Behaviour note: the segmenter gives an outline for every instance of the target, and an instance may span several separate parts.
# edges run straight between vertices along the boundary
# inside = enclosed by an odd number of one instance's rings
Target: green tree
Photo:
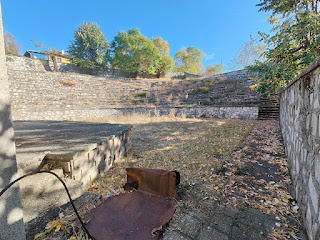
[[[89,63],[90,61],[95,65],[102,66],[107,63],[107,56],[109,44],[105,36],[102,31],[96,23],[92,22],[83,22],[74,33],[74,40],[71,41],[71,45],[69,47],[69,51],[70,55],[74,58],[74,62],[78,65],[85,64],[88,60],[89,67],[93,65]]]
[[[267,45],[265,44],[260,44],[258,40],[250,35],[250,40],[244,43],[239,52],[235,54],[232,61],[233,65],[233,68],[237,70],[242,69],[248,66],[255,64],[255,62],[259,60],[261,61],[265,60],[263,55],[266,49]]]
[[[193,74],[197,74],[203,70],[203,66],[202,61],[204,56],[203,52],[191,46],[187,48],[183,48],[176,53],[174,57],[175,61],[175,69],[178,73],[182,74],[186,72]]]
[[[128,32],[120,31],[113,41],[111,45],[111,63],[112,67],[123,70],[121,71],[136,73],[142,72],[152,74],[157,74],[160,68],[161,59],[161,55],[159,50],[157,46],[150,40],[141,34],[139,29],[129,29]]]
[[[160,37],[156,38],[152,38],[152,42],[157,46],[160,52],[161,58],[157,72],[157,74],[159,77],[164,75],[167,72],[171,71],[173,68],[173,64],[174,60],[169,56],[170,50],[169,43],[166,41],[165,41]]]
[[[19,56],[20,54],[20,46],[21,45],[17,44],[16,39],[12,34],[6,31],[4,31],[4,39],[5,53],[9,55],[14,55]]]
[[[320,31],[319,0],[289,0],[285,1],[273,0],[261,0],[260,5],[260,11],[271,11],[269,22],[273,24],[274,35],[270,36],[266,34],[260,33],[261,38],[269,45],[264,56],[266,61],[257,61],[255,65],[248,67],[249,70],[258,72],[260,75],[257,85],[258,92],[267,95],[277,93],[279,88],[283,87],[296,76],[299,72],[310,64],[320,53]]]
[[[213,75],[222,74],[225,70],[225,66],[220,63],[219,64],[213,65],[211,65],[207,66],[206,73],[208,75]]]

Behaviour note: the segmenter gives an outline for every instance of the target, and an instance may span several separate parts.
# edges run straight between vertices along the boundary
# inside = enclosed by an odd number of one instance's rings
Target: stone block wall
[[[103,141],[93,145],[88,149],[80,154],[76,154],[70,162],[70,166],[69,166],[72,178],[74,180],[81,182],[85,186],[91,182],[99,176],[104,175],[113,165],[115,163],[125,156],[130,146],[131,132],[132,126],[128,127],[110,136]]]
[[[246,80],[223,82],[211,82],[210,78],[202,79],[196,82],[181,80],[155,79],[140,79],[82,74],[71,72],[54,72],[46,70],[46,66],[39,60],[23,57],[7,56],[8,73],[11,86],[11,92],[13,120],[92,120],[103,117],[134,113],[147,113],[154,114],[154,109],[159,108],[161,116],[174,111],[177,115],[184,115],[188,117],[196,117],[200,116],[226,118],[242,118],[257,119],[258,115],[256,109],[259,98],[249,87],[250,81]],[[202,85],[209,86],[206,93],[196,92]]]
[[[132,78],[136,77],[147,78],[155,78],[157,76],[143,73],[134,74],[136,73],[130,73],[124,72],[118,69],[97,70],[95,69],[86,69],[77,67],[71,64],[57,63],[59,72],[66,73],[72,73],[85,74],[99,76],[105,76],[113,78]],[[53,62],[44,60],[35,59],[27,57],[21,56],[13,56],[7,55],[6,59],[7,61],[7,65],[8,69],[16,71],[28,71],[43,72],[47,71],[54,72],[54,66]]]
[[[162,116],[165,115],[184,116],[189,118],[202,117],[210,118],[210,117],[234,119],[247,119],[258,120],[259,107],[219,107],[211,106],[209,107],[168,107],[154,108],[146,107],[124,108],[113,108],[93,109],[63,110],[65,109],[55,110],[46,109],[38,110],[34,110],[23,115],[20,114],[15,120],[54,120],[61,121],[65,120],[72,121],[93,121],[101,119],[105,117],[135,114],[145,114],[153,116],[158,115]]]
[[[314,240],[320,239],[320,123],[319,119],[320,113],[320,58],[314,62],[300,74],[289,84],[287,88],[282,91],[280,98],[280,118],[282,133],[290,171],[295,189],[296,198],[297,198],[304,225],[307,231],[309,239]]]
[[[25,57],[20,57],[16,56],[6,55],[7,70],[8,69],[9,69],[13,71],[27,71],[44,72],[46,71],[45,62],[47,61],[43,61]]]
[[[182,79],[196,78],[203,77],[201,75],[193,74],[187,72],[186,71],[182,77]]]
[[[248,79],[256,77],[258,77],[258,74],[249,72],[247,70],[243,69],[244,70],[239,70],[225,73],[212,76],[213,79],[218,80],[241,80]]]
[[[12,112],[14,120],[34,120],[38,119],[63,120],[63,116],[70,116],[73,120],[75,116],[87,116],[87,112],[98,112],[103,109],[109,109],[129,106],[130,102],[125,98],[128,96],[133,96],[135,92],[141,92],[150,89],[152,84],[155,83],[151,80],[147,81],[143,80],[121,79],[116,80],[107,78],[81,74],[67,73],[42,72],[24,71],[16,71],[8,68],[9,79],[11,86]],[[162,84],[157,82],[154,84]]]

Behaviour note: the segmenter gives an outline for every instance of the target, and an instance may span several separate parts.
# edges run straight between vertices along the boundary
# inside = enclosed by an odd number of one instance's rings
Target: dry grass
[[[68,81],[62,80],[60,80],[59,83],[63,84],[61,85],[70,86],[76,86],[76,83]]]
[[[158,91],[154,91],[154,101],[156,105],[159,105],[160,104],[159,93]]]
[[[173,97],[172,92],[166,99],[166,103],[169,104],[171,104],[173,100]]]
[[[174,109],[171,111],[169,115],[161,115],[160,117],[160,112],[156,107],[154,111],[155,115],[156,116],[151,116],[151,114],[142,114],[134,113],[126,115],[114,116],[99,118],[94,118],[78,119],[79,121],[94,122],[99,122],[117,124],[126,124],[135,125],[152,123],[169,122],[197,122],[202,121],[204,120],[193,118],[186,118],[185,116],[181,116],[177,117],[173,116],[173,112],[175,115]]]
[[[227,178],[218,175],[223,167],[229,160],[232,153],[242,147],[244,140],[254,123],[254,121],[235,120],[201,119],[180,118],[174,117],[172,112],[170,116],[152,117],[145,115],[132,115],[129,117],[119,118],[115,121],[108,120],[107,122],[114,123],[133,124],[132,146],[126,158],[119,162],[109,171],[105,177],[101,178],[94,183],[94,187],[89,189],[91,192],[104,192],[107,196],[114,193],[110,188],[117,192],[123,192],[122,187],[126,181],[126,167],[156,168],[159,169],[176,170],[180,172],[182,179],[179,189],[178,214],[186,210],[197,208],[207,211],[211,211],[214,206],[214,202],[219,201],[222,195],[222,189],[216,187],[217,185],[222,186],[227,184]]]
[[[144,98],[149,98],[150,96],[150,92],[138,92],[134,94],[135,97]]]
[[[207,87],[199,87],[193,91],[195,92],[193,93],[198,94],[205,94],[209,93],[209,88]]]
[[[254,124],[254,121],[218,119],[193,119],[182,117],[174,117],[175,112],[171,112],[169,116],[155,116],[134,114],[105,119],[86,119],[87,121],[102,122],[133,125],[132,141],[132,145],[126,158],[122,159],[115,164],[104,176],[99,178],[89,186],[88,191],[95,194],[101,194],[104,198],[124,192],[123,187],[126,181],[126,172],[125,168],[130,167],[152,168],[159,169],[176,170],[180,172],[181,176],[181,182],[178,188],[178,196],[176,217],[182,216],[186,212],[196,209],[200,209],[208,213],[212,211],[217,203],[223,195],[223,186],[227,185],[228,181],[227,177],[219,174],[224,165],[230,161],[231,154],[243,146],[244,141]],[[74,215],[69,219],[62,219],[56,224],[60,224],[59,229],[72,227],[72,234],[78,239],[84,240],[87,238],[74,220]],[[56,225],[52,229],[57,229]]]
[[[176,107],[181,105],[180,99],[178,98],[176,98],[174,102],[174,106],[176,106]]]

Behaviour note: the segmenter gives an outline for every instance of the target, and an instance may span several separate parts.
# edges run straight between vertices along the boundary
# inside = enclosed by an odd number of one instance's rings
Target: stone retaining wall
[[[7,68],[14,71],[26,71],[45,72],[46,70],[45,65],[46,61],[43,61],[30,58],[26,57],[22,57],[7,55],[6,58]]]
[[[154,108],[157,107],[162,115],[174,112],[178,115],[184,115],[188,117],[197,117],[242,118],[257,119],[258,114],[256,110],[258,98],[248,86],[252,83],[248,80],[221,82],[213,82],[209,79],[200,80],[196,82],[180,80],[154,79],[113,78],[102,76],[73,73],[48,72],[40,60],[23,57],[7,56],[8,73],[11,86],[12,111],[14,120],[80,120],[92,119],[122,114],[139,113],[154,114]],[[208,92],[201,92],[202,88]],[[209,87],[200,87],[204,85]]]
[[[184,79],[199,78],[204,77],[201,75],[193,74],[186,72],[184,72],[184,75],[180,78]]]
[[[131,132],[132,126],[129,127],[110,136],[109,136],[103,141],[92,145],[90,149],[88,149],[80,154],[76,154],[70,162],[68,163],[72,179],[81,182],[85,186],[91,182],[99,176],[104,175],[113,165],[115,163],[125,156],[130,146]]]
[[[320,128],[319,124],[320,106],[320,58],[319,58],[300,74],[289,84],[287,88],[282,91],[280,101],[280,119],[283,138],[293,183],[295,187],[295,192],[304,224],[308,233],[309,239],[316,240],[320,239],[320,146]]]
[[[67,73],[73,73],[86,74],[100,76],[106,76],[116,78],[132,78],[136,77],[149,78],[158,78],[154,75],[142,73],[137,75],[134,73],[127,73],[117,69],[102,70],[86,69],[79,68],[71,64],[57,63],[60,72]],[[11,56],[7,55],[7,65],[9,69],[16,71],[38,71],[42,72],[49,71],[53,71],[54,69],[53,63],[44,60],[34,59],[22,56]],[[220,74],[209,77],[216,80],[245,80],[259,76],[258,74],[249,72],[244,69],[240,70]],[[184,79],[203,78],[208,76],[197,75],[185,72],[183,76],[175,76],[176,73],[166,74],[167,77],[174,77]]]
[[[23,114],[19,113],[19,119],[16,115],[14,120],[55,120],[59,121],[66,120],[70,121],[85,120],[92,120],[101,119],[105,117],[112,116],[126,115],[133,114],[145,114],[153,116],[156,115],[166,115],[183,116],[191,118],[198,117],[214,117],[218,118],[241,119],[258,119],[258,114],[259,110],[258,107],[214,107],[208,106],[206,107],[172,107],[150,108],[146,107],[128,108],[112,108],[94,109],[90,109],[66,110],[62,108],[58,110],[44,110],[46,109],[38,110],[34,109],[33,111],[27,112],[27,111]]]
[[[258,77],[258,74],[256,73],[252,73],[244,69],[240,70],[225,73],[217,75],[211,76],[213,79],[218,80],[239,80],[250,79],[256,77]]]
[[[118,69],[108,69],[104,70],[80,68],[70,64],[61,63],[57,63],[58,68],[59,72],[66,73],[72,73],[85,74],[99,76],[106,76],[114,78],[133,78],[137,77],[146,78],[158,78],[154,75],[143,73],[130,73],[124,72]],[[43,72],[47,71],[54,72],[54,66],[53,62],[45,60],[35,59],[27,57],[21,56],[13,56],[7,55],[6,59],[8,68],[15,71],[22,71]]]
[[[195,79],[208,78],[216,80],[244,80],[251,79],[257,77],[258,77],[258,73],[254,73],[250,72],[245,69],[241,69],[243,70],[238,70],[224,73],[215,75],[208,76],[202,75],[193,74],[185,72],[184,75],[167,74],[166,76],[171,77],[173,77],[177,79]]]

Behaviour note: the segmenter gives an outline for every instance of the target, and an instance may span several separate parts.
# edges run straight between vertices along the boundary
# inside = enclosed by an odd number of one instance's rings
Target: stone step
[[[279,112],[279,109],[260,109],[259,107],[259,112],[263,113],[264,112]]]
[[[279,112],[259,112],[259,115],[266,115],[270,114],[279,115]]]
[[[279,110],[279,108],[277,107],[272,107],[268,106],[270,107],[265,106],[263,107],[259,106],[259,109],[264,110],[270,110],[268,109],[273,110]]]
[[[270,115],[261,115],[257,117],[259,118],[277,118],[280,116],[278,115],[274,115],[268,114]]]

